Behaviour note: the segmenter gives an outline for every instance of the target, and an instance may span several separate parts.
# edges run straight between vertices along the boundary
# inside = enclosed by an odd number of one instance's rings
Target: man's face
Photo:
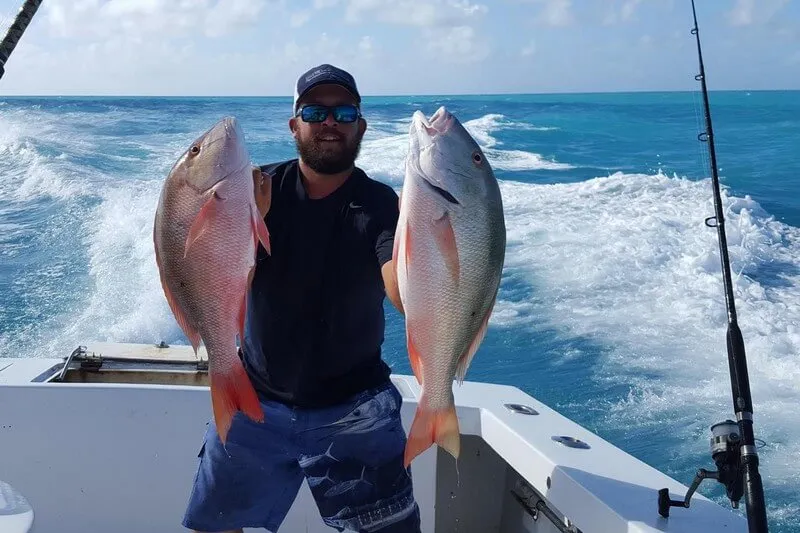
[[[335,174],[346,170],[353,165],[359,152],[361,141],[366,128],[366,122],[362,117],[351,123],[341,123],[336,121],[331,111],[325,120],[319,123],[306,123],[299,115],[290,119],[289,124],[297,146],[297,150],[303,162],[316,172],[323,174]],[[298,103],[298,109],[307,104],[318,104],[332,106],[357,103],[348,91],[337,85],[320,85],[308,92]]]

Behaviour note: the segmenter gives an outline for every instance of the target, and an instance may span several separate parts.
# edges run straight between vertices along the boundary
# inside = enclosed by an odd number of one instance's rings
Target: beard
[[[348,142],[343,134],[335,131],[324,131],[306,140],[295,139],[297,151],[303,162],[316,172],[323,174],[335,174],[345,171],[353,165],[359,153],[361,144],[361,138],[356,138]],[[320,136],[338,135],[342,142],[332,143],[321,141]]]

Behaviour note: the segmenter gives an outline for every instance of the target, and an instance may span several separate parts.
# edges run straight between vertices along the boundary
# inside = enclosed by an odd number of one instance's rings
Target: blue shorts
[[[307,480],[323,521],[339,531],[394,533],[420,533],[420,514],[413,495],[410,469],[403,466],[406,437],[400,418],[401,395],[392,383],[360,393],[343,404],[321,409],[294,408],[278,402],[262,401],[265,416],[264,423],[254,422],[241,412],[235,415],[224,449],[211,419],[199,454],[200,460],[183,523],[185,527],[198,531],[210,532],[249,527],[262,527],[274,533],[278,530],[294,501],[303,479]]]

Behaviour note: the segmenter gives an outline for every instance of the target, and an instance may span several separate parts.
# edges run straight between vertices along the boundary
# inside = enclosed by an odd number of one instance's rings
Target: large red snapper
[[[171,310],[196,353],[202,339],[208,354],[212,408],[219,436],[225,442],[235,411],[242,411],[253,420],[261,422],[264,417],[257,395],[237,354],[236,335],[243,336],[246,300],[254,269],[258,242],[270,251],[268,231],[255,203],[252,167],[242,131],[235,118],[226,117],[200,136],[177,161],[164,182],[156,213],[153,233],[156,259],[163,289]]]
[[[488,161],[478,145],[457,119],[441,106],[429,120],[419,111],[415,111],[409,133],[410,141],[393,255],[399,292],[405,316],[408,355],[415,375],[422,388],[422,393],[409,436],[405,452],[405,465],[435,443],[444,448],[457,460],[460,448],[460,436],[452,389],[454,377],[462,382],[473,357],[484,338],[500,284],[505,255],[506,235],[502,201],[498,184]]]

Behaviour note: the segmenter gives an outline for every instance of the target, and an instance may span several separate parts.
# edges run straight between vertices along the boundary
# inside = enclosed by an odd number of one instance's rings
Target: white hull
[[[197,464],[197,455],[211,410],[205,371],[195,369],[198,362],[190,348],[100,343],[87,346],[87,354],[103,355],[101,371],[69,370],[65,383],[55,380],[65,361],[61,359],[0,359],[0,480],[9,483],[26,498],[35,512],[34,533],[183,533],[181,521]],[[434,447],[417,458],[411,466],[425,533],[462,532],[555,532],[559,530],[541,513],[536,521],[511,492],[533,495],[532,506],[541,498],[559,519],[587,533],[655,532],[745,532],[745,519],[695,493],[690,508],[673,508],[668,519],[657,514],[657,490],[668,487],[672,499],[682,499],[688,488],[617,448],[514,387],[468,382],[454,388],[463,443],[457,477],[453,458]],[[335,530],[323,525],[305,482],[280,532],[328,533]],[[392,379],[404,397],[402,416],[408,432],[420,392],[414,376],[394,375]],[[142,362],[124,361],[135,356],[174,365],[167,369],[151,365],[145,371],[132,370]],[[567,447],[551,437],[568,436],[589,444],[589,449]],[[538,415],[520,414],[503,405],[520,404],[536,409]],[[12,533],[0,506],[0,533]]]

